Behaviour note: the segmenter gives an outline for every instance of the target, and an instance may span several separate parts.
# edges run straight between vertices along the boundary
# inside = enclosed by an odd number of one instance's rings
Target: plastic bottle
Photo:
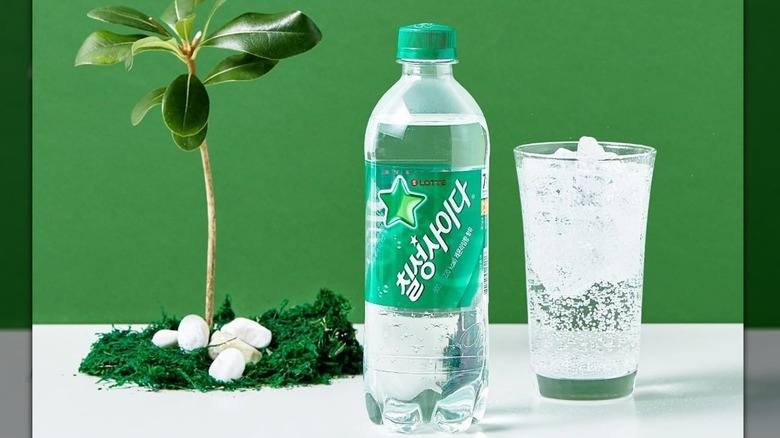
[[[402,78],[382,96],[369,119],[365,139],[366,248],[364,388],[369,419],[399,432],[409,432],[428,422],[447,432],[462,432],[483,416],[488,389],[487,349],[488,311],[488,182],[489,138],[484,116],[474,99],[453,77],[452,69],[456,61],[455,29],[447,26],[424,23],[399,28],[397,59],[402,66]]]

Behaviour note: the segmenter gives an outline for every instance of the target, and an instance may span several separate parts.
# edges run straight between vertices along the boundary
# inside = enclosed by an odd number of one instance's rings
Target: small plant
[[[209,26],[214,12],[228,0],[215,0],[201,30],[193,33],[196,8],[202,5],[206,0],[176,0],[160,15],[160,20],[167,28],[149,15],[126,6],[110,6],[89,11],[88,18],[142,30],[145,34],[120,34],[105,30],[98,30],[87,37],[77,54],[75,65],[110,65],[124,62],[128,70],[132,67],[135,56],[148,51],[164,51],[174,56],[186,65],[186,72],[174,78],[166,87],[156,88],[141,98],[131,112],[131,124],[138,125],[150,110],[160,104],[163,121],[171,133],[174,143],[184,151],[200,150],[205,182],[208,219],[208,235],[205,318],[210,328],[213,320],[216,236],[216,219],[212,177],[206,140],[210,105],[207,86],[236,81],[247,81],[259,78],[276,66],[279,60],[305,52],[315,46],[321,39],[321,33],[312,20],[299,11],[270,14],[256,13],[244,13],[209,34]],[[218,48],[241,52],[223,59],[202,81],[196,72],[196,58],[200,50],[206,47]]]

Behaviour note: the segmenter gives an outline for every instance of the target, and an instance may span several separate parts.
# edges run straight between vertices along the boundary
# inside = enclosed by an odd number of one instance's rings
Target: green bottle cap
[[[397,59],[426,60],[452,60],[456,59],[456,33],[454,28],[444,25],[429,23],[419,23],[400,27],[398,35]]]

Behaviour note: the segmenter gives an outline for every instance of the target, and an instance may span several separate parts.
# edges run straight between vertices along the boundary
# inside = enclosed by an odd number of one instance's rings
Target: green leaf
[[[155,106],[161,104],[166,88],[162,87],[151,91],[142,97],[140,101],[136,104],[131,113],[131,122],[134,126],[139,124],[143,119],[149,110]]]
[[[135,55],[149,51],[166,51],[171,53],[178,57],[180,60],[185,61],[185,58],[174,38],[164,39],[154,36],[150,36],[137,41],[132,44],[132,54]]]
[[[174,3],[164,10],[160,16],[160,18],[176,35],[180,36],[176,28],[176,24],[178,20],[176,13],[175,3]]]
[[[80,48],[76,56],[75,65],[77,66],[85,64],[100,65],[109,65],[118,63],[124,60],[131,54],[131,50],[133,43],[148,36],[145,35],[123,35],[104,30],[99,30],[89,35]]]
[[[178,34],[180,35],[182,39],[189,41],[191,32],[196,16],[193,14],[176,22],[175,26]]]
[[[321,33],[312,20],[299,11],[273,14],[247,13],[243,14],[229,22],[203,41],[202,45],[239,51],[270,59],[280,59],[296,55],[311,49],[321,40]]]
[[[204,85],[212,85],[225,82],[238,81],[246,81],[258,78],[272,69],[279,61],[262,58],[247,54],[240,54],[228,57],[221,61],[207,77],[204,81]]]
[[[201,130],[207,124],[209,112],[209,97],[205,87],[199,79],[194,75],[183,74],[173,80],[164,93],[162,103],[162,112],[164,121],[169,130],[182,137],[192,136]]]
[[[208,125],[205,125],[200,131],[193,135],[189,136],[180,136],[175,133],[171,131],[172,136],[174,141],[179,148],[185,151],[192,151],[198,149],[205,140],[208,128]]]
[[[195,18],[194,13],[194,9],[206,0],[175,0],[169,7],[164,10],[160,17],[162,21],[168,25],[179,38],[188,40],[191,29]],[[187,25],[178,24],[184,20],[191,20],[191,22]],[[186,29],[178,29],[182,26],[188,26],[185,33],[182,31]]]
[[[189,17],[193,15],[195,8],[204,2],[206,0],[174,0],[174,8],[177,20],[180,21]]]
[[[164,40],[154,36],[150,36],[137,41],[132,46],[131,55],[126,58],[126,66],[129,71],[132,67],[134,58],[137,54],[149,51],[165,51],[171,53],[186,64],[186,59],[180,48],[174,38],[169,38]]]
[[[208,16],[205,24],[203,30],[203,35],[204,37],[207,33],[210,23],[211,20],[217,9],[223,5],[227,0],[216,0]]]
[[[123,6],[109,6],[95,9],[89,12],[87,16],[96,20],[114,24],[122,25],[150,32],[158,33],[165,36],[170,36],[160,31],[162,30],[154,24],[150,16],[132,8]]]

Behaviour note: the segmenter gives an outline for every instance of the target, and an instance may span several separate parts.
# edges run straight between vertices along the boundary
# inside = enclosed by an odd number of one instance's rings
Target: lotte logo
[[[425,179],[427,180],[412,179],[410,182],[412,186],[447,186],[447,179]]]

